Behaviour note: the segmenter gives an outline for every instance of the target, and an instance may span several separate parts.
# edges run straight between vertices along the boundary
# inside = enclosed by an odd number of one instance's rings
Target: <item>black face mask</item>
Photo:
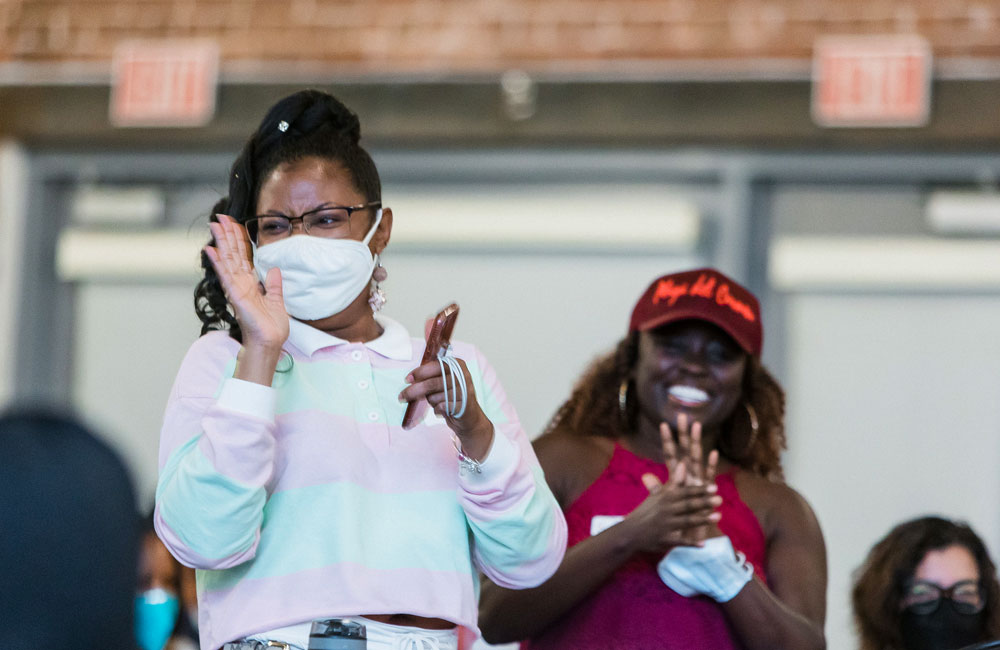
[[[956,612],[949,602],[941,602],[935,611],[922,616],[906,609],[902,614],[901,629],[905,650],[955,650],[982,640],[983,612],[972,614],[964,614]]]

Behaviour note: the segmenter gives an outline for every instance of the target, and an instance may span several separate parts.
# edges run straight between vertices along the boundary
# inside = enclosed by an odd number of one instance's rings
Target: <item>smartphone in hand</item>
[[[444,308],[432,319],[428,321],[426,328],[426,347],[420,365],[436,359],[440,351],[449,345],[452,333],[459,310],[458,304],[452,303]],[[425,399],[409,402],[403,418],[402,425],[405,430],[411,428],[422,419],[429,405]]]

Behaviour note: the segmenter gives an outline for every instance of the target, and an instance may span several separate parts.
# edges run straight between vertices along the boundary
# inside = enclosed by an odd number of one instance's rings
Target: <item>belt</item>
[[[288,643],[270,640],[266,641],[254,640],[243,640],[224,644],[222,650],[271,650],[275,649],[280,650],[307,650],[297,645]]]

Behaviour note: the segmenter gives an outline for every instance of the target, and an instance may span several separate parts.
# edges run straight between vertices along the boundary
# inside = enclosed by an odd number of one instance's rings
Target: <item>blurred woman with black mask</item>
[[[995,568],[981,539],[966,525],[938,517],[924,517],[899,524],[874,546],[858,573],[852,596],[853,608],[860,639],[859,650],[953,650],[984,641],[1000,638],[1000,591]]]

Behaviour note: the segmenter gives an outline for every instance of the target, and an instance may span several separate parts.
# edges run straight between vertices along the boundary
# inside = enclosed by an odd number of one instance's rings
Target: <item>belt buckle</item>
[[[265,647],[272,648],[270,647],[279,648],[283,650],[292,650],[291,646],[288,643],[268,640]]]

